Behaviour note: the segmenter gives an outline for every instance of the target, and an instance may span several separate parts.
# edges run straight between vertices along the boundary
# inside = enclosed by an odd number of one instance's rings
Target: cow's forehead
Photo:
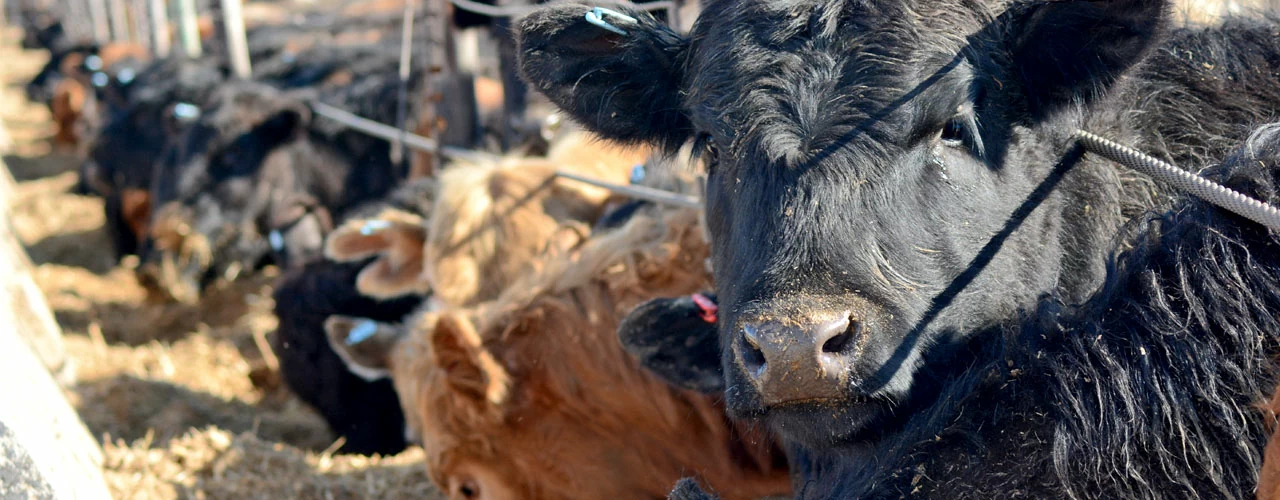
[[[954,65],[967,35],[977,29],[980,15],[955,2],[971,21],[967,24],[926,21],[922,14],[892,0],[871,5],[848,1],[743,2],[721,13],[710,7],[695,29],[686,85],[686,103],[695,124],[739,155],[761,155],[771,163],[798,165],[830,148],[850,146],[849,141],[860,142],[872,154],[884,154],[883,148],[908,135],[924,101],[954,99],[967,73]]]

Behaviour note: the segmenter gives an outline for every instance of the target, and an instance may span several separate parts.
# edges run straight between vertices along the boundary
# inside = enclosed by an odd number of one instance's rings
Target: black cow
[[[107,227],[118,257],[137,253],[139,244],[145,239],[150,216],[150,188],[156,161],[181,134],[185,126],[198,118],[200,106],[227,76],[224,68],[203,62],[176,58],[158,61],[141,70],[130,82],[114,82],[116,89],[111,91],[124,99],[124,103],[105,106],[102,126],[91,142],[86,160],[81,165],[80,182],[84,192],[104,197]]]
[[[100,45],[93,43],[85,43],[61,48],[50,53],[50,58],[36,75],[25,85],[25,92],[28,99],[33,102],[48,104],[52,101],[55,87],[61,79],[69,77],[68,72],[74,70],[83,70],[85,59],[98,53]]]
[[[339,452],[389,455],[402,451],[406,445],[405,420],[393,386],[388,379],[370,382],[352,373],[327,343],[324,324],[331,315],[357,316],[395,324],[418,306],[423,299],[413,296],[385,301],[372,299],[357,292],[354,282],[367,261],[354,263],[314,262],[289,270],[280,278],[274,291],[275,311],[280,323],[271,345],[281,364],[281,373],[288,386],[304,401],[316,408],[336,434],[347,439]]]
[[[151,191],[151,203],[155,208],[149,230],[151,238],[143,250],[143,264],[139,270],[143,281],[182,301],[195,301],[203,287],[218,277],[258,268],[268,262],[301,264],[320,255],[324,235],[343,212],[361,202],[382,197],[400,181],[399,167],[390,163],[383,140],[382,156],[366,156],[367,151],[342,151],[340,142],[313,123],[312,111],[306,101],[315,95],[305,91],[286,93],[264,84],[241,82],[221,87],[157,168]]]
[[[374,299],[357,292],[357,280],[360,274],[374,259],[366,258],[351,262],[315,261],[287,271],[277,282],[274,293],[275,311],[280,323],[271,345],[280,362],[282,376],[293,392],[320,412],[335,433],[346,438],[341,452],[385,455],[397,453],[406,446],[406,428],[402,410],[390,380],[369,381],[352,373],[326,340],[327,321],[332,316],[360,317],[383,323],[397,323],[422,303],[425,297],[409,295],[387,300]],[[388,209],[428,218],[435,187],[434,179],[422,178],[405,183],[383,199],[366,203],[349,211],[352,219],[374,218]]]
[[[1187,161],[1195,169],[1243,138],[1249,124],[1280,116],[1280,92],[1272,75],[1280,73],[1280,38],[1272,21],[1239,21],[1219,28],[1169,31],[1169,2],[1158,0],[1020,2],[805,0],[708,1],[690,37],[679,36],[640,12],[622,9],[626,16],[603,15],[622,35],[584,20],[589,6],[557,6],[532,14],[519,23],[522,70],[529,82],[585,125],[611,139],[678,146],[692,140],[703,153],[708,172],[706,207],[720,310],[719,340],[729,413],[762,421],[788,441],[812,450],[858,454],[898,431],[940,395],[917,371],[936,362],[967,365],[975,358],[933,359],[974,333],[1025,314],[1045,292],[1079,304],[1101,284],[1111,243],[1128,217],[1169,202],[1166,189],[1119,173],[1116,166],[1073,149],[1068,134],[1079,126]],[[1216,135],[1201,145],[1186,140],[1188,123]]]
[[[24,7],[21,10],[24,35],[20,46],[25,49],[44,49],[54,53],[63,50],[73,42],[65,31],[61,20],[51,13],[43,9]]]
[[[1258,404],[1276,383],[1275,359],[1280,341],[1280,234],[1206,203],[1194,199],[1151,217],[1112,261],[1102,288],[1082,305],[1070,306],[1057,297],[1044,298],[1030,317],[1011,326],[983,329],[927,360],[916,381],[935,386],[938,397],[917,408],[900,431],[868,445],[859,461],[842,454],[793,447],[793,468],[802,479],[796,491],[804,498],[1253,498],[1268,432]],[[1273,205],[1280,202],[1280,122],[1262,128],[1209,177]],[[629,318],[623,338],[644,342],[659,331],[638,318]],[[673,492],[672,499],[710,498],[686,481]],[[675,308],[647,306],[649,319],[674,316]],[[714,339],[700,327],[681,331]]]

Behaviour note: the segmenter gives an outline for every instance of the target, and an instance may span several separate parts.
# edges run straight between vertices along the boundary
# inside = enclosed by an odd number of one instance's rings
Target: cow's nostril
[[[822,346],[822,352],[834,354],[841,353],[848,347],[855,337],[860,327],[860,323],[851,319],[847,328],[840,333],[826,340]]]
[[[758,330],[754,327],[749,325],[743,327],[743,362],[748,369],[757,370],[761,370],[766,362],[763,352],[760,347],[760,340],[758,336]]]

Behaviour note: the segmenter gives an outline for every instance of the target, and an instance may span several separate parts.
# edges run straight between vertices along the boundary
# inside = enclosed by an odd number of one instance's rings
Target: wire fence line
[[[547,6],[562,3],[571,3],[567,0],[557,1],[534,5],[522,5],[500,6],[490,5],[471,0],[448,0],[457,8],[476,14],[492,17],[517,17],[525,15]],[[608,3],[623,5],[640,10],[649,11],[671,10],[677,7],[676,2],[672,0],[667,0],[639,3],[634,3],[623,0],[619,1],[612,0]]]

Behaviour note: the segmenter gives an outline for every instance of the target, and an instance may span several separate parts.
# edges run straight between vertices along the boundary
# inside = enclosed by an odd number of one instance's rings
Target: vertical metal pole
[[[235,75],[242,79],[248,79],[251,74],[251,67],[240,0],[222,0],[221,4],[225,31],[226,47]]]
[[[179,28],[182,45],[185,53],[189,58],[199,58],[202,54],[202,49],[199,31],[198,30],[195,0],[177,0],[178,4],[179,18]]]
[[[393,146],[392,160],[407,170],[408,157],[405,145],[408,97],[408,85],[411,72],[411,65],[413,34],[413,26],[415,10],[415,0],[404,0],[402,28],[402,40],[399,65],[399,80],[396,126],[400,131],[400,136]]]
[[[427,61],[431,78],[431,94],[426,105],[435,107],[430,116],[434,122],[438,122],[445,97],[443,90],[449,88],[449,78],[457,74],[457,63],[453,40],[454,17],[452,3],[448,0],[426,0],[428,8],[432,10],[432,14],[426,21],[430,23],[426,29],[430,35],[430,48]],[[438,148],[434,155],[433,165],[444,165],[443,148]],[[442,132],[434,123],[435,135],[438,139],[443,138]]]
[[[132,39],[139,44],[145,47],[151,48],[151,31],[149,19],[149,13],[148,0],[130,0],[130,8],[132,24]]]
[[[82,0],[70,0],[66,5],[66,17],[63,18],[64,27],[70,39],[78,42],[91,37],[92,31],[89,12],[88,13],[87,4]]]
[[[106,0],[88,0],[90,15],[93,25],[93,37],[96,42],[101,43],[107,43],[110,39],[110,32],[106,2]]]
[[[125,42],[129,41],[129,26],[127,9],[125,0],[109,0],[110,14],[109,16],[113,41],[120,42]]]
[[[167,12],[166,0],[148,0],[149,12],[149,17],[151,25],[151,36],[152,48],[157,57],[163,58],[169,56],[171,49],[171,37]]]

